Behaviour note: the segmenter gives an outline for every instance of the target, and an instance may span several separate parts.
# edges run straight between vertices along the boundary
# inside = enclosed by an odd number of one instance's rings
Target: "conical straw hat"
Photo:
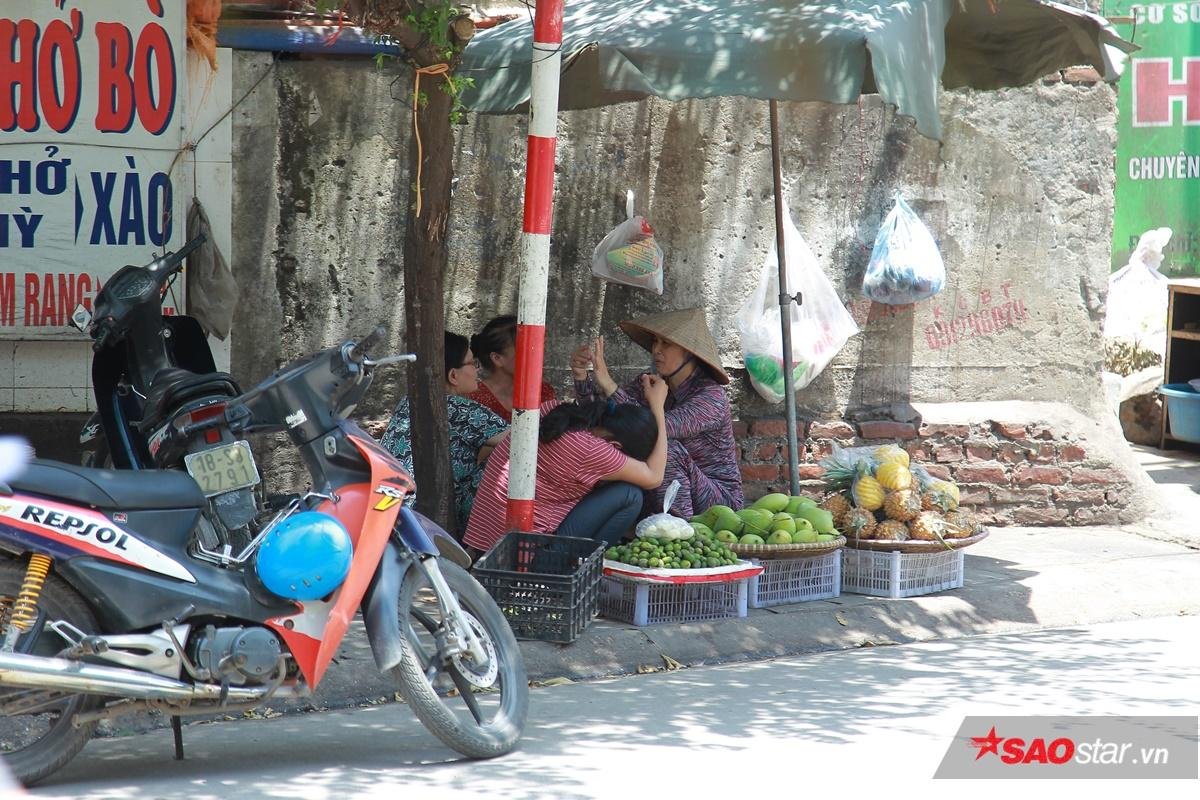
[[[683,348],[709,367],[718,382],[726,385],[731,381],[721,366],[717,347],[708,327],[704,311],[698,308],[667,312],[621,322],[619,326],[633,341],[648,351],[652,348],[654,338],[658,336]]]

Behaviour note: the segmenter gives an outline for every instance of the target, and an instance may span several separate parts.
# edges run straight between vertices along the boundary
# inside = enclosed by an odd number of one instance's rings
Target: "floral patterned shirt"
[[[449,447],[451,466],[454,479],[455,501],[459,528],[465,528],[484,470],[484,464],[477,463],[478,452],[487,441],[505,430],[508,426],[498,415],[468,398],[455,395],[447,395],[447,413],[450,437]],[[411,413],[408,396],[399,401],[380,443],[399,460],[407,472],[413,473],[413,457],[411,443]],[[415,492],[406,498],[405,503],[411,506],[415,499]]]

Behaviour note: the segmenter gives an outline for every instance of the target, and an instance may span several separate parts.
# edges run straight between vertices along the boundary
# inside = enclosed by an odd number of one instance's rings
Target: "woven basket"
[[[840,536],[830,541],[802,544],[776,545],[744,545],[732,543],[727,546],[736,554],[745,558],[753,557],[761,560],[806,557],[823,555],[839,549],[848,544],[845,536]]]
[[[884,552],[919,553],[935,553],[961,549],[981,541],[987,537],[989,533],[986,529],[971,537],[960,539],[946,539],[944,543],[940,541],[910,540],[899,542],[895,541],[865,540],[850,538],[846,541],[846,547],[854,549]]]

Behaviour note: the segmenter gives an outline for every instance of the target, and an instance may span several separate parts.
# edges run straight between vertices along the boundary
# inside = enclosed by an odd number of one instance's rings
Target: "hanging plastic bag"
[[[1158,271],[1163,259],[1163,252],[1172,235],[1172,229],[1165,227],[1146,231],[1140,238],[1127,264],[1109,277],[1108,286],[1107,313],[1103,329],[1105,340],[1123,340],[1161,356],[1165,355],[1168,302],[1168,279]]]
[[[635,530],[637,538],[646,538],[670,540],[691,538],[696,532],[686,520],[668,513],[671,506],[681,487],[679,480],[673,480],[665,492],[663,507],[663,512],[649,516],[638,523]]]
[[[803,389],[817,376],[858,330],[857,325],[839,298],[833,286],[818,264],[815,257],[795,226],[785,203],[784,213],[787,290],[789,294],[801,293],[802,303],[789,303],[789,320],[792,348],[792,379],[795,389]],[[782,402],[785,393],[777,253],[774,245],[762,265],[758,285],[739,311],[734,321],[740,335],[743,355],[751,383],[763,398],[773,403]]]
[[[928,229],[902,198],[897,194],[894,206],[885,218],[878,232],[863,283],[863,295],[876,302],[893,305],[905,305],[929,298],[942,290],[946,276],[944,263],[936,244]]]
[[[650,290],[659,295],[663,294],[663,275],[664,253],[655,240],[653,229],[643,216],[634,216],[634,199],[632,191],[628,191],[626,207],[627,218],[608,234],[596,247],[592,256],[592,275],[609,281]]]

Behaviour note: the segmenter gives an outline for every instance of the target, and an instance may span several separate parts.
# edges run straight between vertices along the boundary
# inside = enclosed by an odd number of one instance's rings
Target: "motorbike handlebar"
[[[202,245],[207,239],[206,234],[201,233],[186,243],[176,252],[166,254],[147,265],[146,269],[156,276],[161,274],[163,280],[178,270],[187,256]]]
[[[348,352],[346,357],[353,364],[362,364],[369,350],[383,340],[387,330],[382,326],[377,326],[374,330],[352,347]]]

